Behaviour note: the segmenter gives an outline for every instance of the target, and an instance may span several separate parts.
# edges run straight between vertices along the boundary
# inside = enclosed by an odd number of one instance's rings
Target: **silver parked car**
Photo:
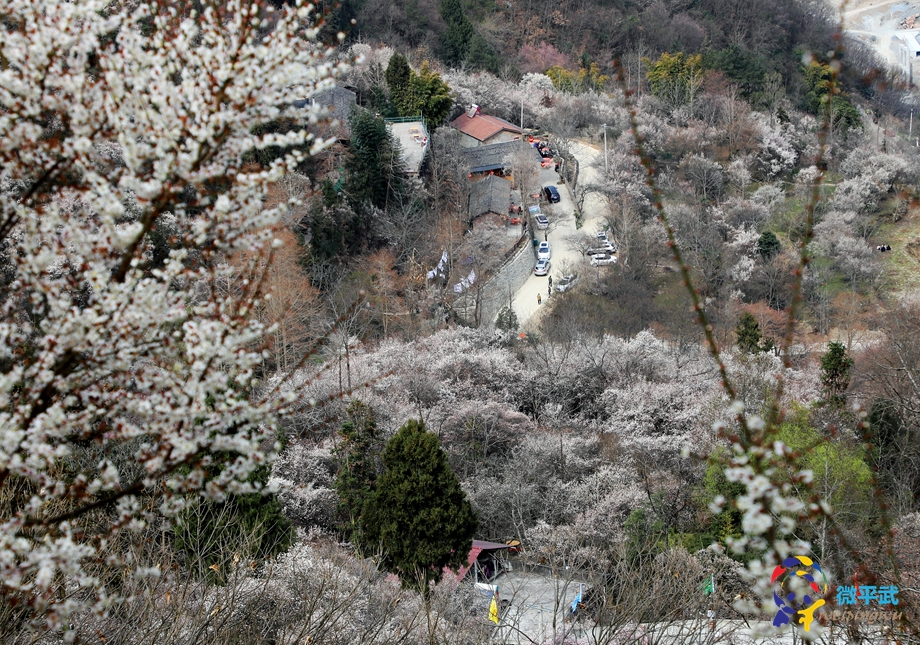
[[[561,280],[557,283],[555,288],[557,292],[564,292],[568,290],[577,282],[578,278],[578,274],[571,274],[569,275],[563,276]]]
[[[593,256],[599,255],[612,254],[616,253],[617,249],[616,245],[612,244],[610,241],[605,243],[600,243],[597,247],[589,249],[585,252],[586,255]]]
[[[605,266],[615,264],[617,261],[617,257],[614,255],[610,255],[605,254],[601,255],[596,255],[591,258],[591,265],[596,267],[599,266]]]

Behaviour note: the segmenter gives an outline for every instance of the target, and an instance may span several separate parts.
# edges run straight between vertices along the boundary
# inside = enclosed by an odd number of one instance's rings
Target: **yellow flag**
[[[499,623],[498,608],[496,597],[496,595],[493,595],[490,606],[489,611],[489,619],[497,624]]]

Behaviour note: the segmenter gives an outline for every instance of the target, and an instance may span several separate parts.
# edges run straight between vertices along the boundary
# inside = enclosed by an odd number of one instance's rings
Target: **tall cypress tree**
[[[399,53],[395,53],[391,57],[385,73],[385,79],[390,95],[390,101],[396,108],[400,115],[404,116],[403,109],[409,97],[409,88],[412,71],[406,58]]]
[[[399,203],[404,195],[405,183],[402,172],[399,143],[390,135],[383,120],[375,117],[366,110],[356,110],[351,117],[352,137],[349,156],[346,161],[346,193],[352,208],[359,212],[367,203],[385,210],[390,203]]]
[[[339,527],[345,539],[363,549],[366,545],[362,529],[364,508],[376,487],[377,473],[377,462],[381,442],[377,434],[376,420],[372,409],[359,401],[355,401],[347,409],[348,420],[343,423],[340,430],[341,443],[336,452],[338,471],[335,484],[338,500]]]
[[[437,436],[426,431],[423,423],[410,419],[387,444],[383,454],[385,473],[378,479],[376,489],[365,507],[364,528],[367,543],[382,550],[382,567],[401,576],[403,586],[414,587],[425,593],[429,582],[440,580],[444,566],[457,571],[467,560],[478,519],[441,447]]]
[[[821,358],[821,380],[828,394],[828,401],[837,404],[842,404],[845,400],[844,392],[848,388],[850,381],[850,372],[854,361],[847,353],[846,347],[841,343],[831,341],[828,345],[828,350]]]

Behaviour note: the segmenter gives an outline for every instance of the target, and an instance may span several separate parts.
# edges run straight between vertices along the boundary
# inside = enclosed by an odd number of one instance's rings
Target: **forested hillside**
[[[828,4],[822,0],[770,0],[755,3],[732,0],[583,1],[544,3],[513,0],[508,2],[445,0],[419,0],[411,2],[370,2],[347,0],[330,6],[330,25],[347,32],[349,41],[385,44],[399,51],[415,53],[419,58],[435,58],[450,67],[463,67],[488,71],[504,79],[516,79],[527,73],[542,73],[553,67],[576,71],[596,63],[602,72],[610,74],[615,59],[637,71],[643,57],[657,58],[662,52],[702,54],[705,68],[719,71],[740,87],[746,99],[764,100],[766,73],[779,73],[791,96],[804,96],[800,61],[805,52],[824,54],[832,49],[837,24]],[[851,52],[858,75],[866,71],[863,52]]]

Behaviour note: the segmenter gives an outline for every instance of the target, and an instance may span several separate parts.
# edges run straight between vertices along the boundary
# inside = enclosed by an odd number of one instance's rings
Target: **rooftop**
[[[343,87],[338,86],[331,89],[320,92],[311,97],[295,101],[294,106],[300,108],[312,105],[320,105],[330,109],[333,118],[338,121],[338,125],[341,129],[342,138],[350,138],[350,131],[349,120],[353,109],[356,105],[356,93]]]
[[[507,215],[511,202],[510,196],[511,192],[511,182],[497,175],[490,175],[485,178],[472,184],[470,188],[469,199],[469,215],[470,221],[486,213],[495,213],[499,215]]]
[[[480,141],[484,141],[498,133],[505,130],[520,134],[523,132],[520,128],[505,120],[497,117],[475,113],[471,116],[467,113],[453,120],[450,125],[471,137]]]
[[[418,174],[422,164],[428,147],[429,135],[423,118],[420,116],[409,118],[386,119],[387,126],[390,131],[398,140],[402,150],[401,158],[408,174]]]
[[[540,165],[541,159],[539,152],[524,140],[520,140],[491,144],[463,149],[463,155],[469,165],[469,172],[473,173],[486,172],[494,170],[500,170],[505,168],[505,159],[517,149],[526,148],[531,149],[535,165]]]

